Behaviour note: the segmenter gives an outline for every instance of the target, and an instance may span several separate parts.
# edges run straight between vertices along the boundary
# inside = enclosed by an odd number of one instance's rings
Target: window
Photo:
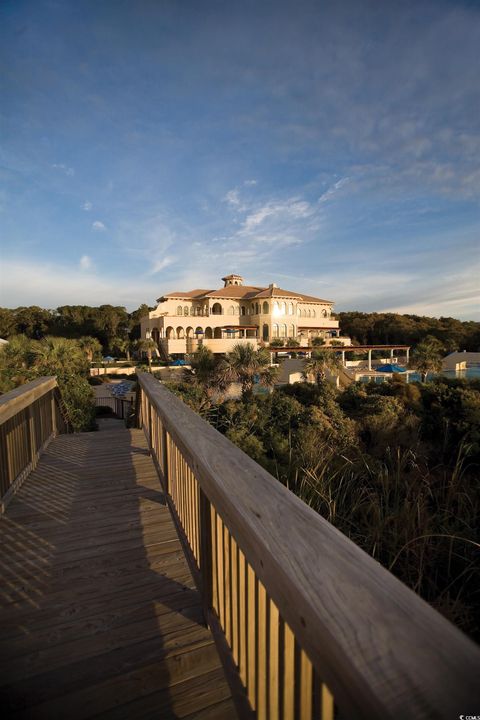
[[[283,315],[287,314],[286,313],[286,303],[284,302],[283,301],[280,305],[280,313]]]
[[[278,338],[279,336],[279,328],[278,324],[273,324],[272,329],[272,335],[274,338]]]
[[[214,303],[212,307],[212,314],[215,315],[219,315],[223,314],[223,310],[221,304],[219,303]]]
[[[262,336],[264,341],[268,341],[269,337],[269,329],[267,324],[264,324],[263,327],[263,331]]]
[[[181,316],[183,314],[182,311],[182,306],[178,306],[177,308],[177,312],[176,314]]]
[[[235,310],[234,306],[230,306],[229,309],[228,314],[233,316],[234,314],[235,316]]]
[[[246,309],[245,306],[242,305],[241,308],[241,314],[243,317],[246,313]]]
[[[189,312],[188,306],[184,306],[184,315],[187,316],[188,316]],[[181,314],[180,312],[179,314]]]
[[[263,314],[268,314],[269,310],[269,306],[267,302],[264,302],[263,305]]]
[[[293,315],[294,313],[294,306],[292,302],[290,302],[289,305],[289,315]]]
[[[316,315],[316,311],[314,310],[312,310],[312,317],[314,317],[315,319]]]
[[[297,315],[300,316],[301,316],[301,311],[300,307],[297,306]]]
[[[327,312],[324,308],[322,311],[322,315],[323,317],[327,317]]]

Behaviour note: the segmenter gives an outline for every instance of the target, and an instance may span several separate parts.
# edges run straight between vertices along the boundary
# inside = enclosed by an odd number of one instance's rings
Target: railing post
[[[51,392],[51,407],[52,429],[52,433],[53,437],[57,437],[58,431],[56,419],[56,415],[55,394],[53,389]]]
[[[213,579],[211,524],[211,508],[210,501],[200,487],[199,517],[200,529],[200,553],[199,562],[202,581],[202,596],[204,611],[206,615],[212,606],[213,598]]]
[[[164,480],[164,487],[165,491],[169,496],[170,492],[170,475],[169,458],[168,439],[168,435],[165,427],[162,420],[162,428],[161,432],[162,436],[162,465]]]
[[[30,453],[30,458],[32,465],[32,469],[36,467],[36,439],[35,426],[33,412],[33,404],[28,407],[28,420]]]

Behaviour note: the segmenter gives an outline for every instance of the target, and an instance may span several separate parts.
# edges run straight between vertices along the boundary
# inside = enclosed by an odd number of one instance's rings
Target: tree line
[[[0,308],[0,337],[7,339],[12,335],[22,334],[31,339],[40,339],[48,335],[78,338],[89,336],[97,338],[102,345],[104,352],[125,354],[125,341],[130,342],[140,339],[140,319],[152,309],[143,303],[138,309],[130,313],[122,306],[104,305],[97,307],[81,305],[65,305],[52,310],[44,309],[37,306],[20,307],[15,309]],[[400,344],[415,345],[428,335],[439,340],[446,353],[456,350],[480,351],[480,323],[473,321],[463,322],[454,318],[445,317],[437,318],[395,313],[365,313],[353,311],[337,313],[342,334],[350,337],[359,344]],[[293,346],[296,341],[291,339],[288,346]]]
[[[53,336],[74,339],[85,337],[94,337],[101,343],[104,353],[126,354],[129,343],[133,343],[140,338],[140,319],[152,309],[143,303],[138,309],[130,313],[123,306],[103,305],[96,307],[81,305],[67,305],[58,307],[54,310],[44,309],[37,306],[19,307],[15,309],[0,308],[0,337],[5,339],[17,335],[23,335],[30,339],[37,340],[47,336]]]
[[[480,351],[480,323],[473,321],[462,321],[449,317],[435,318],[408,314],[386,313],[366,313],[353,311],[336,313],[343,335],[350,336],[354,342],[361,344],[394,344],[415,345],[427,335],[437,339],[444,348],[446,353],[465,350],[475,352]]]

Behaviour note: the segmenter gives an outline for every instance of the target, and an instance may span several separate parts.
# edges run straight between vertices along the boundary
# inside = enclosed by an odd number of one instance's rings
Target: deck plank
[[[9,716],[17,718],[120,718],[198,718],[222,720],[237,717],[211,632],[205,626],[200,601],[142,432],[118,428],[56,438],[11,503],[0,523],[0,564],[0,703]]]

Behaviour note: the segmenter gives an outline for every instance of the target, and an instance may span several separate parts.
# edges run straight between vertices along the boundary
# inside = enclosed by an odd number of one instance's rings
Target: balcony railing
[[[147,374],[139,374],[139,421],[144,429],[203,598],[206,616],[229,669],[235,672],[243,690],[239,695],[259,718],[297,720],[345,718],[360,720],[455,718],[479,706],[478,675],[480,656],[477,646],[381,566]]]

